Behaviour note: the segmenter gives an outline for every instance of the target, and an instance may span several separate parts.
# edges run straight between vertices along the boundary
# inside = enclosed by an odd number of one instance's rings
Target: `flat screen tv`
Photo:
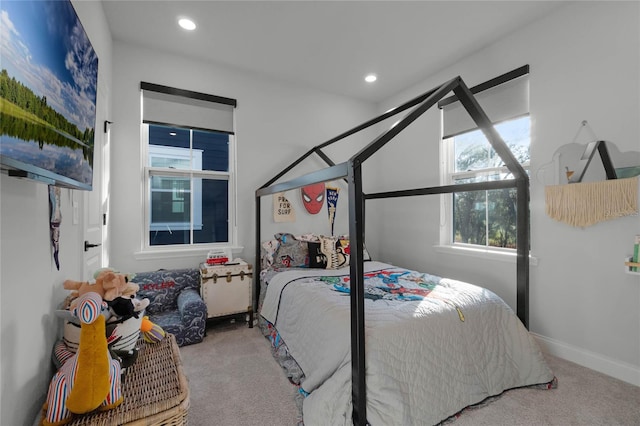
[[[0,115],[0,167],[11,176],[30,178],[53,185],[86,190],[92,190],[98,63],[98,58],[70,0],[39,0],[35,1],[0,1]]]

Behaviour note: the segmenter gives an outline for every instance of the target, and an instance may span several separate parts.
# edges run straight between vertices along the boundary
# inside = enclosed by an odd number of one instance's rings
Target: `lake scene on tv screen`
[[[86,188],[90,188],[92,184],[93,154],[95,130],[98,58],[70,1],[4,1],[0,3],[0,153],[2,163],[32,171],[36,167],[64,177],[61,181],[76,181]]]

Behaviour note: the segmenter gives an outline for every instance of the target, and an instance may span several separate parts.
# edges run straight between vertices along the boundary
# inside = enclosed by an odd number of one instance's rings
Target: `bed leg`
[[[253,328],[254,326],[254,313],[252,308],[250,307],[247,313],[248,320],[248,324],[249,328]]]

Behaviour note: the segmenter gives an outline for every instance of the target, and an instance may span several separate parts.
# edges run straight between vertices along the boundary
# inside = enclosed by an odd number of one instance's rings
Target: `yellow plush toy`
[[[42,421],[43,426],[57,426],[67,424],[72,418],[72,414],[85,414],[98,408],[105,410],[113,408],[122,403],[123,399],[121,388],[121,368],[119,363],[111,358],[107,345],[105,334],[105,318],[102,314],[104,308],[102,299],[98,293],[92,292],[86,292],[77,299],[77,306],[72,312],[80,319],[81,325],[80,344],[76,353],[66,361],[51,380],[46,402],[43,408],[45,412]]]

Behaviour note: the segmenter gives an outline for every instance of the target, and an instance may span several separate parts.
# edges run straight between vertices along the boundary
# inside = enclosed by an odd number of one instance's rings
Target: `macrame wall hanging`
[[[569,184],[561,185],[545,186],[546,214],[554,219],[578,227],[590,226],[600,222],[626,216],[638,214],[638,177],[618,179],[605,141],[598,140],[585,119],[579,128],[573,140],[575,144],[582,129],[587,129],[593,137],[594,141],[587,144],[585,149],[574,170],[566,169],[566,176]],[[582,182],[583,177],[592,160],[599,156],[604,168],[607,180],[592,182]]]
[[[547,215],[556,220],[578,227],[590,226],[600,222],[626,216],[638,214],[638,177],[608,180],[602,181],[550,186],[545,187],[546,209]]]

